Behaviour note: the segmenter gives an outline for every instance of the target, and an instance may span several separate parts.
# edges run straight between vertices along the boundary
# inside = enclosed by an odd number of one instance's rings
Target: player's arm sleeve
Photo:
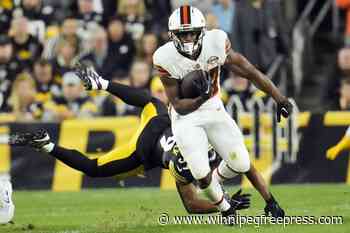
[[[123,100],[126,104],[132,105],[138,107],[143,107],[149,103],[152,99],[152,97],[146,90],[142,90],[127,86],[122,84],[111,82],[110,81],[107,90],[110,93],[118,97]]]
[[[153,58],[153,64],[154,68],[159,76],[162,77],[169,77],[171,76],[170,73],[166,67],[165,62],[164,64],[164,59],[159,50],[158,50],[154,53]]]
[[[179,194],[183,204],[188,213],[192,214],[209,213],[213,213],[218,212],[218,210],[215,205],[214,205],[207,200],[203,199],[200,199],[197,192],[195,187],[192,183],[188,184],[184,184],[179,182],[176,182],[176,184],[177,190]]]
[[[231,43],[227,35],[227,33],[223,31],[218,29],[214,29],[215,31],[215,42],[218,54],[220,64],[223,65],[225,62],[228,54],[231,49]]]
[[[169,76],[170,76],[169,72],[162,67],[161,65],[156,65],[155,63],[154,67],[160,77]]]

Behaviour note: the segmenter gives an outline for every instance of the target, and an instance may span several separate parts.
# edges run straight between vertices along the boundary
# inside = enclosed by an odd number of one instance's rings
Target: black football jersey
[[[176,180],[176,181],[184,184],[188,184],[196,181],[195,180],[185,160],[181,154],[179,149],[176,144],[175,139],[170,128],[168,128],[163,134],[159,141],[159,143],[163,151],[163,155],[162,159],[164,167],[165,168],[169,169],[172,175]],[[214,149],[210,147],[208,150],[209,163],[211,168],[215,168],[220,163],[220,158],[217,154]]]

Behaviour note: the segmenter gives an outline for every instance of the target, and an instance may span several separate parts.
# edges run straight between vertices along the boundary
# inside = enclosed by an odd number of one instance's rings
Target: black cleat
[[[77,63],[75,67],[75,73],[80,79],[83,83],[84,86],[86,90],[100,90],[102,89],[102,85],[101,80],[103,80],[103,79],[96,71],[92,66],[89,66],[86,64]]]
[[[264,209],[265,213],[265,215],[275,217],[275,218],[282,217],[282,218],[285,217],[285,213],[283,209],[279,206],[278,202],[276,201],[272,195],[271,194],[271,198],[267,203]]]
[[[29,146],[34,148],[38,150],[42,150],[42,148],[46,145],[50,143],[50,139],[49,135],[46,130],[42,129],[34,133],[19,133],[11,135],[9,139],[9,145],[16,146]]]
[[[92,82],[90,78],[89,79],[88,74],[89,68],[84,64],[82,64],[78,62],[75,67],[75,73],[83,83],[84,86],[86,90],[92,90]]]

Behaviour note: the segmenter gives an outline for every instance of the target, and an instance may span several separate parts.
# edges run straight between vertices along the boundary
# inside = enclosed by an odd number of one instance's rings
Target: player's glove
[[[250,198],[251,194],[247,194],[247,193],[242,194],[242,189],[240,189],[234,194],[232,196],[230,200],[230,205],[236,210],[246,209],[250,207]]]
[[[108,81],[102,78],[95,70],[92,66],[87,66],[80,63],[77,63],[75,70],[76,75],[81,79],[86,90],[102,90],[104,85],[108,85]]]
[[[284,210],[280,207],[278,203],[274,198],[272,195],[271,198],[267,203],[264,209],[265,215],[275,217],[275,218],[282,217],[282,219],[285,215],[285,214]]]
[[[281,120],[281,114],[284,118],[288,118],[290,114],[291,114],[293,110],[293,106],[290,101],[286,98],[285,98],[281,101],[277,102],[277,122],[280,122]]]
[[[197,89],[199,93],[203,100],[207,100],[212,96],[213,90],[212,84],[212,80],[208,72],[204,71],[202,71],[203,73],[203,77],[194,81],[193,80],[193,84]]]

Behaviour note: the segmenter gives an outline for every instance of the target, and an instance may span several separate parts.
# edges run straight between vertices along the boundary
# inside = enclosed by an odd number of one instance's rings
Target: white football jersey
[[[192,60],[179,53],[175,47],[173,42],[171,41],[158,48],[153,55],[153,63],[160,73],[167,74],[170,78],[181,79],[187,74],[192,71],[200,69],[210,71],[215,87],[213,97],[204,103],[200,108],[217,107],[221,101],[219,96],[220,86],[220,68],[226,60],[227,52],[230,48],[226,42],[228,38],[226,33],[222,30],[214,29],[215,30],[206,31],[203,39],[201,52],[196,60]]]

